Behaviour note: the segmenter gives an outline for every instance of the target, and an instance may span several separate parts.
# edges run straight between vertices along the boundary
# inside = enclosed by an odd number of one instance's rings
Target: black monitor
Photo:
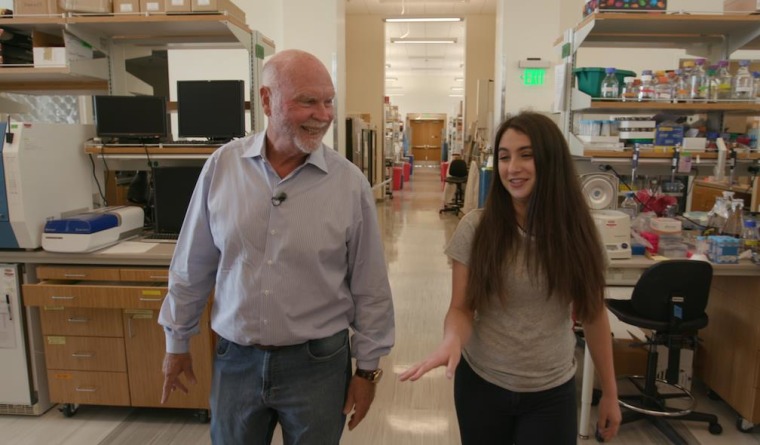
[[[135,140],[139,141],[156,140],[167,136],[167,124],[166,101],[165,97],[147,96],[94,96],[94,107],[97,135],[102,138],[117,138],[120,142],[124,140]]]
[[[201,171],[202,167],[156,167],[152,169],[154,194],[154,229],[156,233],[165,234],[178,234],[182,226],[188,206]]]
[[[241,137],[245,135],[245,103],[244,82],[240,80],[202,80],[198,81],[177,81],[178,137],[183,138],[199,137],[218,142],[226,142],[236,137]]]

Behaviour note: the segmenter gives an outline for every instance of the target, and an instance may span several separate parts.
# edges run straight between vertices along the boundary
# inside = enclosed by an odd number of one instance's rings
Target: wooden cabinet
[[[710,211],[715,203],[716,198],[722,195],[723,191],[728,191],[727,187],[716,184],[706,183],[702,181],[697,181],[694,186],[692,194],[691,211]],[[751,190],[742,190],[739,186],[733,189],[735,199],[742,199],[746,209],[749,209],[752,198],[752,194]]]
[[[157,321],[159,311],[167,290],[168,270],[161,267],[153,268],[106,266],[37,266],[36,272],[39,283],[23,285],[24,305],[40,307],[51,400],[58,403],[73,404],[91,404],[208,409],[211,379],[212,345],[208,308],[202,315],[200,333],[191,340],[193,367],[198,383],[191,385],[189,395],[176,391],[165,405],[160,404],[163,382],[162,365],[165,349],[164,331]]]

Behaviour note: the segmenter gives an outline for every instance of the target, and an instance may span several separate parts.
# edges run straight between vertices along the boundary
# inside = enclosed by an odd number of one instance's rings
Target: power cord
[[[641,200],[638,196],[636,192],[614,168],[611,164],[601,164],[598,168],[602,171],[612,171],[620,183],[622,183],[627,189],[633,193],[634,200],[640,204],[642,209],[646,209],[651,202],[654,198],[654,194],[651,194],[649,198],[646,203]]]
[[[97,176],[96,171],[96,166],[92,154],[88,154],[89,159],[91,163],[92,169],[93,178],[97,186],[99,194],[102,200],[105,207],[109,206],[108,205],[107,200]],[[107,182],[106,185],[107,187]]]

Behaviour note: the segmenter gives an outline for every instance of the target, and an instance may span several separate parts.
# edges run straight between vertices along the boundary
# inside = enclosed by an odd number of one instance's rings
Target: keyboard
[[[159,145],[172,147],[175,146],[197,146],[218,147],[224,144],[220,142],[215,142],[200,140],[190,140],[186,141],[176,141],[164,142]]]
[[[179,234],[173,233],[153,233],[144,236],[141,240],[145,242],[164,243],[176,243],[178,238]]]

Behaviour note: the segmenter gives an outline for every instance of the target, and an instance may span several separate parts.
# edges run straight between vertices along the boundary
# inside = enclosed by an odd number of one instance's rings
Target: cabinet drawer
[[[51,401],[58,403],[74,403],[85,404],[130,406],[130,401],[127,373],[105,372],[91,372],[56,370],[48,370],[48,378]]]
[[[115,281],[120,279],[120,270],[116,268],[86,267],[80,267],[42,266],[38,266],[36,269],[38,279],[84,280],[103,281]]]
[[[103,337],[123,337],[123,327],[121,311],[117,309],[68,308],[60,306],[44,306],[40,311],[42,330],[44,335],[57,335]]]
[[[45,345],[46,366],[50,369],[58,369],[92,371],[101,371],[126,372],[126,360],[124,340],[120,338],[82,337],[64,336],[45,336]]]
[[[70,285],[53,282],[43,282],[36,284],[28,284],[23,286],[24,304],[28,306],[50,306],[73,307],[106,308],[132,308],[159,309],[167,291],[167,287],[138,286],[106,284],[96,285],[90,284]]]
[[[120,271],[120,278],[122,281],[145,282],[168,282],[168,268],[122,268]]]

